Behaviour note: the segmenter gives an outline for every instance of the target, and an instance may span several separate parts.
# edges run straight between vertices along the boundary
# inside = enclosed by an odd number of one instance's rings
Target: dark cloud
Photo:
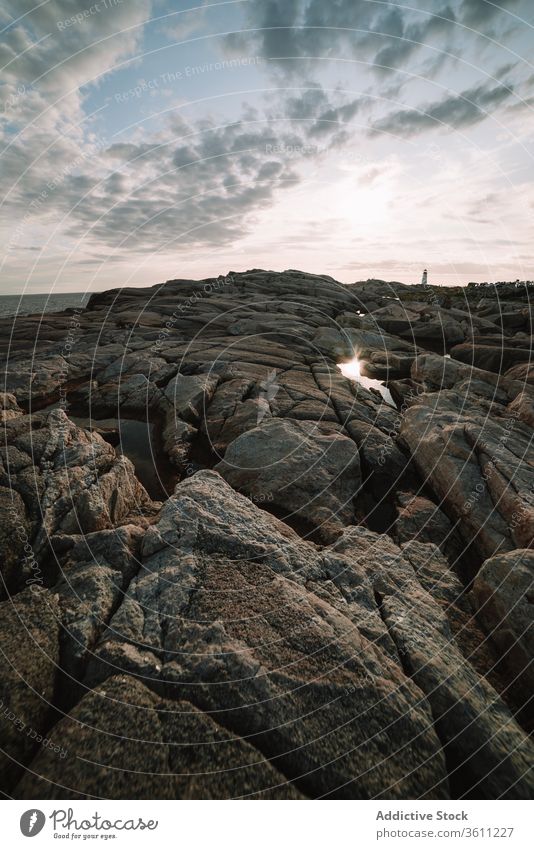
[[[195,124],[189,127],[185,138],[159,145],[115,145],[103,155],[120,160],[120,172],[110,175],[91,191],[86,198],[81,198],[74,178],[67,180],[62,188],[61,203],[68,218],[69,235],[82,239],[95,239],[114,248],[119,246],[137,251],[155,251],[159,249],[229,244],[246,232],[248,216],[272,202],[277,191],[296,184],[299,178],[293,167],[304,144],[305,138],[290,131],[279,132],[275,137],[269,122],[252,129],[239,121],[224,127],[212,126],[203,121],[201,130]]]
[[[340,106],[334,107],[330,107],[320,114],[315,122],[310,129],[310,136],[323,136],[332,133],[332,125],[349,123],[358,112],[363,104],[368,99],[364,98],[358,98]]]
[[[456,20],[456,14],[452,7],[446,5],[434,14],[417,21],[407,22],[397,11],[391,13],[389,19],[385,19],[381,24],[386,28],[381,30],[381,34],[390,38],[376,53],[374,61],[375,67],[384,72],[390,72],[399,68],[418,49],[428,43],[440,38],[454,35],[454,24]]]
[[[465,25],[475,28],[483,27],[500,14],[504,13],[509,8],[517,6],[519,0],[497,0],[497,3],[492,0],[465,0],[461,3],[462,21]]]
[[[341,125],[348,124],[368,101],[367,97],[362,96],[349,100],[340,92],[325,92],[320,86],[309,83],[310,88],[297,96],[290,96],[282,105],[282,111],[291,120],[304,123],[303,130],[311,137],[325,139],[338,133]]]
[[[361,36],[353,30],[368,31],[376,15],[376,7],[365,0],[331,0],[327,4],[322,0],[252,0],[247,5],[247,25],[255,30],[253,35],[237,33],[228,37],[227,46],[234,50],[242,50],[249,39],[253,40],[257,54],[272,60],[273,65],[282,66],[285,71],[293,70],[299,72],[309,65],[308,58],[316,56],[329,56],[334,57],[343,54],[348,46],[350,54]],[[305,60],[295,64],[294,58]]]
[[[514,96],[512,85],[498,85],[490,88],[483,84],[456,95],[452,95],[438,102],[423,105],[418,109],[409,109],[397,111],[374,123],[371,130],[372,136],[384,132],[405,136],[411,136],[443,125],[451,129],[457,129],[477,123],[487,117],[491,110],[496,108]]]
[[[427,42],[441,36],[455,24],[456,14],[450,5],[439,6],[430,13],[420,12],[396,6],[359,0],[252,0],[247,5],[247,28],[253,28],[253,33],[235,33],[228,37],[226,44],[231,51],[242,51],[252,40],[256,53],[271,60],[273,66],[283,67],[284,72],[309,73],[315,58],[357,57],[380,66],[395,68]]]

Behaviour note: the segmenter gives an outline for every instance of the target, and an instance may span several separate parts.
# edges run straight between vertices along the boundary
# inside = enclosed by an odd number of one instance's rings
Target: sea
[[[40,294],[8,295],[0,296],[0,318],[13,315],[38,314],[63,311],[68,308],[81,308],[87,304],[91,293],[76,293]]]

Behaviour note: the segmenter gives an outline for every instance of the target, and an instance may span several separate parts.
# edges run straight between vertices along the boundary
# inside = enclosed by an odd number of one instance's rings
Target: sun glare
[[[359,380],[361,376],[360,371],[360,361],[356,356],[348,362],[343,363],[339,363],[338,367],[344,376],[349,379],[354,380]]]

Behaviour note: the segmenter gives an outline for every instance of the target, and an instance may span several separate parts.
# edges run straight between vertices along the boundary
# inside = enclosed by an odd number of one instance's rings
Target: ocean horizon
[[[32,314],[60,312],[69,308],[75,308],[84,307],[87,303],[91,293],[73,292],[74,293],[0,295],[0,318],[12,315],[28,315]]]

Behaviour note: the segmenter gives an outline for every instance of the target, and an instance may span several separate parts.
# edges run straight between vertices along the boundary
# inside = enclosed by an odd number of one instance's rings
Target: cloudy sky
[[[299,268],[349,282],[373,277],[417,283],[426,265],[433,283],[534,278],[533,212],[534,68],[531,64],[534,16],[533,0],[421,0],[403,3],[368,0],[230,0],[218,2],[111,0],[3,0],[0,13],[0,72],[1,293],[96,290],[123,285],[145,285],[176,277],[204,277],[253,268]]]

